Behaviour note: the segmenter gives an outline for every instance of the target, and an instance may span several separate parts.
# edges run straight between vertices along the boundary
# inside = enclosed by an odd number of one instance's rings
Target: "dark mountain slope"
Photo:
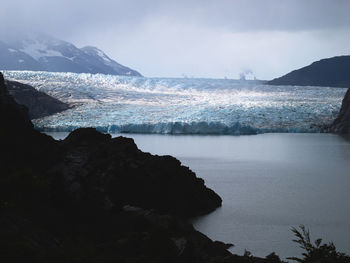
[[[338,116],[335,120],[330,129],[332,132],[344,134],[350,134],[350,89],[349,89],[346,94],[342,102],[341,110],[340,111]]]
[[[29,111],[29,115],[31,119],[39,118],[54,114],[68,109],[71,107],[69,105],[58,100],[42,92],[37,91],[34,87],[28,85],[13,81],[5,81],[6,85],[8,89],[10,95],[12,95],[16,102],[27,107]]]
[[[295,70],[279,78],[274,79],[268,82],[268,84],[273,85],[288,85],[311,86],[317,86],[340,87],[350,87],[350,56],[339,56],[325,59],[315,62],[310,65],[297,70]]]

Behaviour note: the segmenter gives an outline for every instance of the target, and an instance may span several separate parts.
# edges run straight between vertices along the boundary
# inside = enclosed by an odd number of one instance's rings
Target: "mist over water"
[[[127,77],[96,74],[54,73],[45,72],[14,71],[5,71],[6,78],[29,84],[65,102],[75,105],[72,109],[41,119],[33,121],[38,129],[48,131],[70,131],[80,127],[95,127],[104,132],[178,134],[255,134],[267,132],[320,132],[325,125],[329,125],[335,118],[340,108],[346,89],[326,87],[269,86],[257,81],[242,81],[226,79],[154,78]]]

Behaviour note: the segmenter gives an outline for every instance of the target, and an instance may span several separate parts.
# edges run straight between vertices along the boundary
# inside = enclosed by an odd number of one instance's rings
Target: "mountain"
[[[310,86],[317,86],[340,87],[350,87],[350,56],[338,56],[334,57],[325,59],[315,62],[310,65],[297,70],[295,70],[279,78],[276,78],[268,82],[268,84],[273,85],[287,85]]]
[[[16,102],[27,107],[29,112],[29,117],[32,119],[40,118],[60,112],[69,109],[70,107],[69,105],[58,100],[42,92],[38,91],[32,86],[13,81],[5,81],[9,94],[12,95]]]
[[[39,71],[62,72],[87,73],[98,73],[114,75],[137,76],[142,76],[139,72],[124,66],[111,59],[101,50],[95,47],[87,46],[89,47],[78,48],[72,44],[43,34],[33,34],[22,37],[4,39],[0,40],[0,69],[7,70],[28,70]]]

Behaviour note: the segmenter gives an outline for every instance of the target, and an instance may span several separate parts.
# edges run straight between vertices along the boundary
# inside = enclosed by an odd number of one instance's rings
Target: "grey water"
[[[302,224],[309,228],[313,239],[321,237],[326,241],[333,241],[339,250],[350,254],[350,140],[344,137],[330,134],[307,134],[274,133],[248,136],[187,136],[124,134],[124,136],[133,138],[140,149],[153,154],[175,156],[185,165],[190,167],[197,175],[205,180],[206,185],[219,194],[223,200],[222,207],[208,215],[193,220],[195,228],[213,239],[235,244],[231,249],[232,253],[243,254],[245,249],[257,256],[265,256],[273,251],[283,258],[301,254],[300,249],[292,241],[293,235],[290,229]],[[68,133],[48,133],[58,139],[64,138]]]

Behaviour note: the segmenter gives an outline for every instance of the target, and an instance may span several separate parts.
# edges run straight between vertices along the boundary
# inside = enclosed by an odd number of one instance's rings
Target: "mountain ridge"
[[[15,100],[18,104],[26,106],[28,109],[29,117],[32,119],[40,118],[54,114],[68,109],[73,107],[61,101],[50,96],[43,92],[38,91],[33,87],[29,85],[14,81],[5,80],[5,84],[7,87],[9,93]]]
[[[350,134],[350,89],[348,89],[348,90],[344,97],[340,111],[337,117],[334,121],[330,128],[330,131],[335,133],[344,134]]]
[[[287,85],[310,86],[317,86],[340,87],[350,87],[350,55],[345,55],[343,56],[337,56],[316,61],[309,65],[292,71],[278,78],[268,81],[267,84],[272,85]]]
[[[143,76],[137,71],[122,65],[109,57],[101,50],[96,47],[89,46],[81,48],[77,47],[71,43],[42,34],[34,34],[16,38],[0,39],[0,68],[4,70],[23,70],[44,71],[59,72],[90,73],[95,74],[97,73],[115,75],[136,76]]]

